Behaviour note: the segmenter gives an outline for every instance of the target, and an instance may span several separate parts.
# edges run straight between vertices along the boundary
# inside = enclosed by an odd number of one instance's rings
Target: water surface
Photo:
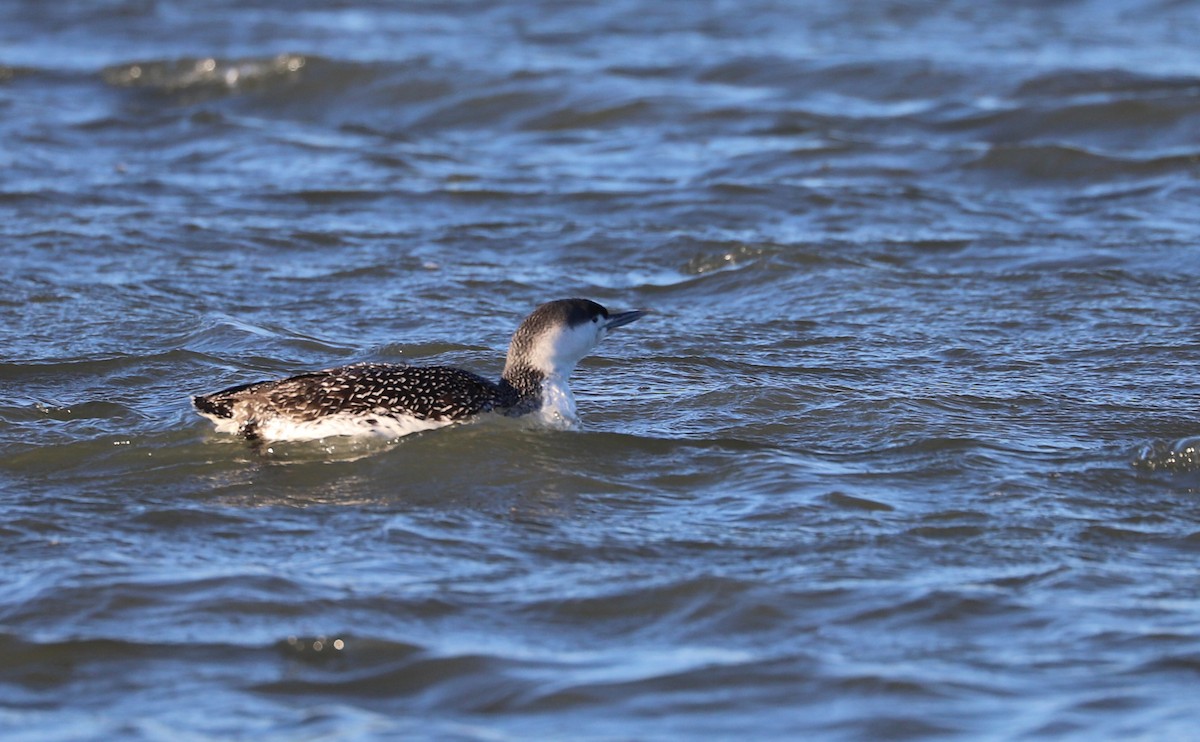
[[[1195,384],[1200,278],[1200,19],[1191,3],[1105,0],[1006,4],[894,2],[506,3],[107,2],[11,3],[0,8],[0,607],[0,725],[6,739],[665,739],[703,736],[773,738],[1188,738],[1200,727],[1194,692],[1200,672],[1200,484]],[[616,309],[652,307],[656,314],[613,335],[575,376],[583,431],[547,431],[495,420],[388,441],[342,441],[257,447],[216,434],[186,404],[190,393],[357,360],[452,363],[497,376],[510,332],[535,304],[582,295]]]

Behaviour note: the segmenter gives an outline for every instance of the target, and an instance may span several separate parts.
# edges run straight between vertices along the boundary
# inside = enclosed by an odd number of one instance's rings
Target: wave
[[[1176,473],[1189,473],[1200,472],[1200,437],[1189,437],[1167,442],[1158,442],[1146,444],[1140,448],[1133,460],[1133,465],[1138,469],[1149,472]]]
[[[106,67],[101,72],[102,79],[112,86],[145,89],[168,94],[194,92],[235,92],[252,90],[297,79],[298,74],[308,63],[307,57],[295,54],[282,54],[271,57],[221,60],[213,57],[142,61]]]
[[[985,172],[994,175],[1050,185],[1068,181],[1090,183],[1117,178],[1136,178],[1143,179],[1176,176],[1192,169],[1200,158],[1200,152],[1148,158],[1104,154],[1079,147],[1049,144],[1011,144],[990,146],[986,153],[965,164],[967,171]]]

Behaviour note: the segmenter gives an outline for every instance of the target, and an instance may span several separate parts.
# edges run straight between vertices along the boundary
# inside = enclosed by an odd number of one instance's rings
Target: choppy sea
[[[186,0],[9,1],[0,5],[0,729],[4,740],[1049,739],[1200,739],[1200,9],[1177,0],[693,2]],[[489,420],[389,441],[340,439],[265,448],[216,433],[188,407],[189,394],[356,361],[450,363],[495,377],[514,327],[539,302],[572,295],[655,314],[614,334],[575,373],[581,431],[544,430]]]

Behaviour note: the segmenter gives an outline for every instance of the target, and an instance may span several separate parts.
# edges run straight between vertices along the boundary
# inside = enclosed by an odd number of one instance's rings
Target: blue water
[[[0,4],[0,564],[0,733],[6,740],[227,739],[1127,738],[1184,739],[1200,736],[1195,690],[1200,672],[1200,462],[1195,369],[1200,361],[1200,14],[1187,2],[556,3],[217,2],[111,1]],[[514,327],[539,302],[570,295],[655,313],[610,337],[573,377],[583,430],[545,430],[493,419],[390,441],[341,439],[263,446],[218,434],[187,405],[191,394],[356,361],[448,363],[497,377]]]

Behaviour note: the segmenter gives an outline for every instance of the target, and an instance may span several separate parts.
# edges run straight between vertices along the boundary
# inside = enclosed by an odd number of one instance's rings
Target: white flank
[[[239,430],[239,423],[229,418],[219,417],[203,412],[199,412],[200,415],[213,423],[217,433],[233,434],[237,434]]]
[[[374,414],[369,416],[333,415],[306,422],[299,422],[280,416],[274,417],[260,423],[255,429],[257,436],[267,441],[306,441],[338,436],[370,436],[386,438],[396,438],[453,424],[453,421],[421,420],[410,416],[398,417]],[[226,418],[219,418],[207,414],[203,415],[215,424],[217,432],[235,434],[239,432],[239,422]],[[375,420],[373,424],[367,420]]]

